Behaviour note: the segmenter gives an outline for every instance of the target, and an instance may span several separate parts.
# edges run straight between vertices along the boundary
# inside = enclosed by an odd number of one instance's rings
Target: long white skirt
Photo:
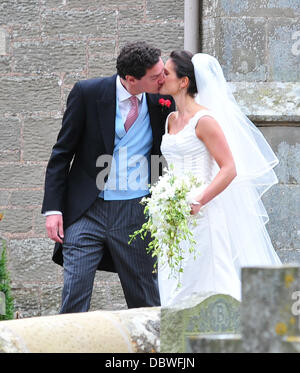
[[[240,208],[244,201],[236,201],[227,193],[223,193],[202,208],[203,212],[202,216],[197,218],[197,227],[190,226],[197,244],[196,249],[196,259],[193,253],[189,253],[187,242],[181,242],[184,257],[183,264],[183,273],[174,278],[167,263],[162,264],[158,263],[158,277],[161,305],[166,306],[173,304],[185,297],[194,293],[199,293],[211,291],[216,293],[229,294],[241,302],[241,268],[246,266],[281,265],[281,262],[274,249],[262,218]]]

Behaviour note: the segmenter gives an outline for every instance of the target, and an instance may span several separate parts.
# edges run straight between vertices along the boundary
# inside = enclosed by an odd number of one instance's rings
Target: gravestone
[[[281,352],[282,348],[283,337],[300,337],[300,266],[288,265],[284,265],[276,267],[248,267],[242,269],[242,293],[241,316],[241,331],[244,347],[246,352]]]
[[[228,295],[210,292],[192,295],[183,299],[175,305],[161,308],[160,352],[166,352],[177,353],[186,351],[189,337],[196,336],[200,334],[223,333],[240,333],[240,302],[234,298]]]
[[[248,267],[242,268],[242,296],[240,326],[240,334],[229,334],[222,333],[206,335],[189,336],[186,345],[185,352],[208,353],[232,352],[261,353],[300,353],[300,267],[292,265],[280,265],[282,266],[254,267]]]

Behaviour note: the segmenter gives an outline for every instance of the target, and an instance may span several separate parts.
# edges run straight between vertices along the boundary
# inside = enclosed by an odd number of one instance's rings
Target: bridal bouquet
[[[140,230],[134,232],[130,237],[129,243],[139,235],[143,240],[150,231],[151,239],[152,239],[147,248],[147,252],[158,258],[153,268],[156,269],[158,260],[161,266],[167,261],[173,275],[178,273],[183,272],[182,263],[184,253],[182,251],[180,244],[183,240],[187,241],[189,248],[189,252],[195,254],[195,241],[190,228],[192,224],[196,225],[196,217],[190,214],[191,208],[191,203],[196,203],[192,197],[196,195],[203,183],[190,173],[182,174],[180,177],[174,174],[174,168],[172,164],[168,170],[164,169],[164,175],[160,177],[157,183],[150,188],[151,197],[144,197],[140,202],[145,205],[144,213],[148,217],[147,222],[143,224]]]

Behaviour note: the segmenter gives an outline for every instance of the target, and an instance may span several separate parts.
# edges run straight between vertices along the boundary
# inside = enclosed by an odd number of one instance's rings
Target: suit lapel
[[[103,140],[105,148],[106,154],[113,154],[115,135],[115,128],[116,106],[116,75],[115,75],[106,79],[102,89],[100,90],[99,95],[97,100],[98,118],[100,126],[100,134]]]
[[[160,129],[161,123],[161,119],[159,110],[161,109],[158,104],[154,103],[153,100],[154,96],[156,99],[156,95],[154,95],[146,94],[147,100],[148,110],[150,118],[150,122],[152,130],[153,138],[153,145],[154,149],[156,147],[156,143],[159,142],[160,143],[161,132]]]

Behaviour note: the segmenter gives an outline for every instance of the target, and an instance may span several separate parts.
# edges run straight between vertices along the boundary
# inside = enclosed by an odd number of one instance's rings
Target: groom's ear
[[[126,81],[130,84],[135,84],[136,80],[137,80],[134,76],[130,75],[126,75],[125,78]]]

